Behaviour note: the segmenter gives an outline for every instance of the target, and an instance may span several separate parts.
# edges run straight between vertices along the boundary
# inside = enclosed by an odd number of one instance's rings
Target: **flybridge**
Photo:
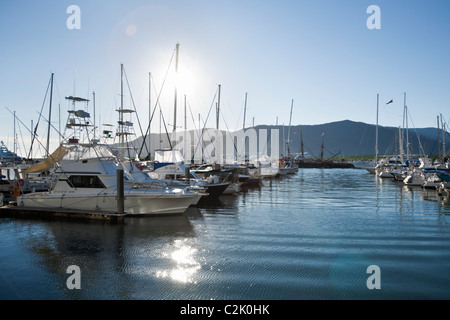
[[[69,110],[68,112],[73,114],[78,117],[83,118],[90,118],[90,114],[88,112],[81,110]]]
[[[78,117],[83,118],[90,118],[90,114],[88,112],[81,110],[69,110],[68,112],[73,114]],[[67,100],[71,100],[75,103],[76,102],[89,102],[90,100],[85,98],[70,96],[66,97]]]
[[[67,98],[66,96],[66,99],[80,102],[88,102],[91,100],[79,97],[68,96]]]

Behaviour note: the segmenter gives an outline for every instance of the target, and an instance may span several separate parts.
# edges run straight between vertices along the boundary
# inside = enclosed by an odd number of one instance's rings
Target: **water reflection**
[[[238,204],[239,204],[241,200],[240,194],[239,196],[229,195],[224,195],[218,198],[208,199],[202,200],[198,203],[197,208],[205,213],[212,214],[233,214],[237,213],[239,208]]]
[[[195,283],[195,275],[201,268],[200,263],[195,260],[195,256],[198,250],[188,244],[187,239],[182,240],[175,240],[172,244],[168,245],[166,250],[163,254],[164,257],[170,259],[174,266],[167,270],[160,270],[156,272],[156,278],[169,278],[175,281],[185,283]]]
[[[164,276],[164,271],[173,280],[186,283],[191,282],[200,266],[195,260],[196,249],[187,243],[196,236],[192,222],[202,217],[198,208],[190,208],[185,214],[165,217],[127,217],[123,223],[115,223],[95,221],[73,221],[61,220],[31,221],[29,230],[22,235],[27,248],[32,253],[31,270],[45,268],[45,275],[40,278],[33,272],[24,273],[23,277],[29,283],[37,283],[31,288],[22,289],[16,286],[15,290],[30,299],[42,298],[61,299],[109,299],[113,298],[126,299],[134,298],[141,276],[151,277],[159,277]],[[70,290],[66,289],[67,269],[71,265],[76,265],[81,269],[82,290]],[[161,265],[166,265],[163,261],[168,258],[173,262],[169,269],[161,269]],[[46,286],[51,286],[52,290],[45,290]],[[26,275],[35,275],[29,280]],[[104,288],[109,285],[110,289],[105,291]],[[44,286],[40,281],[46,282]]]
[[[20,274],[11,282],[17,295],[29,299],[250,299],[359,298],[369,295],[365,285],[367,264],[379,264],[386,276],[383,285],[395,287],[378,292],[388,297],[394,291],[397,296],[405,292],[410,296],[418,293],[423,287],[401,287],[411,279],[411,271],[422,285],[430,279],[444,288],[450,284],[450,277],[445,274],[450,265],[449,240],[449,227],[450,202],[439,198],[434,191],[406,187],[394,180],[377,178],[363,171],[348,170],[300,169],[297,175],[264,181],[266,186],[232,196],[223,196],[215,201],[203,202],[179,216],[130,218],[121,223],[54,221],[9,222],[11,226],[0,223],[0,232],[4,240],[0,247],[0,258],[8,257],[8,271],[0,263],[0,274],[10,276],[20,267]],[[82,290],[68,290],[65,285],[67,279],[66,268],[73,264],[78,265],[82,273]],[[439,288],[426,287],[433,297],[438,297]],[[0,281],[0,299],[4,287]]]
[[[449,201],[444,197],[439,196],[435,189],[428,189],[417,186],[406,186],[403,182],[388,178],[383,178],[375,177],[376,205],[378,211],[390,207],[395,209],[395,211],[401,215],[409,215],[427,212],[427,214],[450,214],[450,209],[448,205]]]

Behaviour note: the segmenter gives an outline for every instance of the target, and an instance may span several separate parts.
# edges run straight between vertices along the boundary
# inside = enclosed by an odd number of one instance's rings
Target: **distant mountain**
[[[301,134],[303,138],[304,153],[308,156],[315,158],[319,158],[321,154],[322,138],[324,143],[323,157],[325,159],[335,156],[343,158],[350,156],[365,155],[375,155],[376,126],[375,125],[347,120],[329,123],[316,125],[301,125],[291,126],[290,133],[289,149],[291,154],[296,155],[301,154]],[[438,134],[437,128],[407,129],[411,154],[422,155],[439,155],[439,149]],[[399,128],[378,126],[378,146],[379,156],[398,154],[399,146]],[[280,154],[285,154],[285,148],[289,133],[289,126],[275,126],[261,125],[254,128],[257,133],[261,129],[267,129],[269,133],[271,129],[279,129]],[[152,156],[154,153],[154,149],[169,147],[167,136],[164,132],[160,139],[159,134],[151,134],[151,142]],[[142,150],[140,155],[144,157],[148,154],[148,148],[142,144],[143,139],[139,136],[133,143],[138,150]],[[450,152],[450,136],[447,131],[446,140],[446,150]],[[406,145],[406,131],[403,133],[405,141],[402,145]],[[148,139],[146,145],[148,145]]]
[[[342,157],[360,155],[375,155],[376,131],[376,125],[345,120],[336,122],[317,125],[303,125],[291,126],[289,149],[292,154],[297,154],[301,152],[301,141],[300,136],[303,135],[304,152],[313,157],[320,157],[321,152],[322,138],[324,142],[324,158],[338,154]],[[404,146],[406,146],[406,132],[408,135],[408,139],[410,147],[410,154],[417,154],[435,155],[439,154],[438,132],[437,128],[423,128],[421,129],[409,129],[403,131]],[[399,146],[399,128],[378,126],[378,151],[380,156],[398,154]],[[446,141],[446,150],[450,150],[450,137],[447,132]],[[278,128],[282,137],[282,126],[271,128]],[[287,127],[285,127],[285,142],[287,139]]]

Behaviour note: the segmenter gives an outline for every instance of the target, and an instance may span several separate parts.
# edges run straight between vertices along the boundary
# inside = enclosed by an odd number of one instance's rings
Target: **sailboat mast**
[[[160,107],[159,120],[159,147],[161,150],[162,136],[161,129],[162,115],[162,111]]]
[[[300,131],[301,139],[301,151],[302,159],[304,159],[304,147],[303,143],[302,130]]]
[[[29,157],[27,157],[31,160],[33,156],[32,152],[33,148],[33,134],[31,134],[30,149],[29,153]],[[33,128],[34,128],[33,124],[33,120],[31,120],[31,125],[30,129],[31,128],[30,132],[33,132]]]
[[[148,129],[148,133],[149,145],[148,143],[149,160],[151,160],[151,130],[150,128],[152,115],[151,108],[151,74],[149,71],[149,120]]]
[[[16,151],[17,153],[16,146],[16,112],[14,110],[14,129],[13,146],[14,159],[13,161],[14,165],[16,162]]]
[[[324,133],[322,134],[322,138],[321,153],[321,161],[323,161],[324,146]]]
[[[49,112],[48,123],[47,138],[46,153],[46,157],[50,156],[49,155],[49,149],[50,137],[51,119],[52,100],[53,84],[54,73],[52,73],[51,76],[51,84],[50,93]]]
[[[396,130],[394,133],[394,142],[395,140],[394,144],[395,142],[394,150],[398,157],[399,152],[398,145],[398,134]]]
[[[93,91],[93,108],[94,124],[94,128],[93,137],[95,141],[96,139],[96,114],[95,97],[95,91]]]
[[[219,83],[218,88],[218,101],[216,107],[216,128],[218,131],[219,127],[219,123],[220,111],[220,98],[221,90],[221,86]]]
[[[377,106],[376,123],[376,133],[375,150],[375,165],[377,164],[378,160],[378,121],[379,103],[379,94],[377,94]]]
[[[245,93],[245,97],[244,110],[243,125],[243,131],[245,128],[246,112],[247,102],[247,93]]]
[[[121,103],[119,115],[119,131],[121,134],[123,131],[123,64],[121,64]],[[119,143],[123,144],[124,142],[124,135],[122,134],[120,136]]]
[[[58,106],[58,127],[59,139],[59,143],[60,145],[62,140],[61,133],[61,108],[59,103]]]
[[[440,160],[441,156],[441,141],[440,137],[441,133],[440,126],[440,118],[438,114],[437,118],[437,122],[438,138],[438,157]]]
[[[407,160],[411,160],[409,158],[409,140],[408,123],[408,117],[406,101],[406,91],[404,94],[404,103],[405,115],[406,133],[406,152]]]
[[[176,58],[175,71],[176,75],[175,76],[176,80],[175,83],[174,102],[174,116],[173,131],[176,131],[176,127],[177,105],[177,81],[178,65],[179,49],[179,45],[177,42],[176,47]]]
[[[443,160],[446,156],[446,152],[445,137],[446,134],[445,123],[443,119],[442,114],[440,114],[441,119],[442,135],[442,148]]]
[[[399,153],[400,152],[401,162],[403,165],[404,160],[404,156],[403,143],[403,137],[400,126],[399,127],[399,145],[400,149]]]
[[[290,152],[289,148],[290,138],[291,125],[292,115],[293,105],[294,101],[292,98],[291,105],[290,115],[289,128],[288,132],[287,147],[287,156],[289,157]]]
[[[186,105],[187,105],[186,99],[186,95],[184,95],[184,135],[183,139],[184,143],[183,151],[184,155],[183,155],[185,160],[186,159],[187,151],[187,115],[187,109]]]

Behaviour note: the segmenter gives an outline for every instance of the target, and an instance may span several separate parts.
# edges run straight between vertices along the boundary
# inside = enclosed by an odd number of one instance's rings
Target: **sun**
[[[174,74],[174,79],[173,84],[177,89],[178,93],[183,96],[185,95],[190,96],[195,95],[199,84],[197,75],[198,71],[196,71],[189,63],[184,65],[179,65],[177,70]]]

